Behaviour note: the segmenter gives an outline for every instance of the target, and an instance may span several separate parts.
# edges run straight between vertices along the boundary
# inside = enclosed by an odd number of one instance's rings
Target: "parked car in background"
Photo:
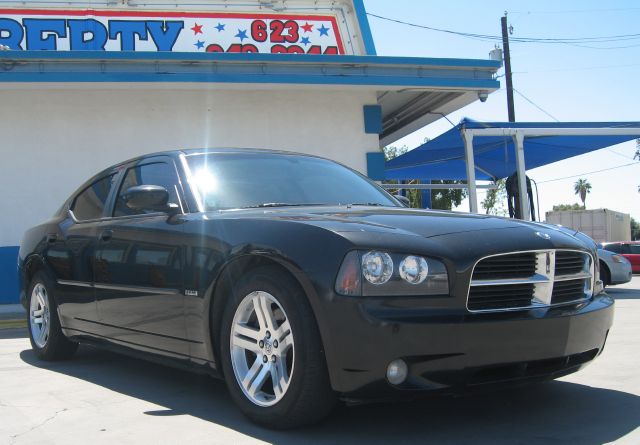
[[[631,263],[623,256],[599,247],[598,254],[600,265],[600,277],[603,282],[604,286],[623,284],[629,282],[633,277]]]
[[[627,259],[631,264],[633,273],[640,273],[640,241],[630,241],[628,242],[613,242],[603,243],[599,246],[604,249],[621,255]]]

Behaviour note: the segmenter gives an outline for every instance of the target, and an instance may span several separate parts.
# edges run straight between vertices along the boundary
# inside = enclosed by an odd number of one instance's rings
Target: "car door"
[[[114,188],[118,172],[112,171],[95,180],[72,200],[65,219],[60,222],[56,231],[47,234],[47,245],[43,253],[57,280],[56,297],[60,312],[62,325],[66,328],[88,333],[101,334],[98,322],[95,294],[92,286],[93,276],[93,256],[96,245],[96,236],[97,228],[104,216],[107,201]]]
[[[100,224],[98,231],[94,277],[99,318],[100,322],[110,330],[109,337],[131,346],[147,347],[179,355],[188,355],[188,344],[185,333],[183,283],[182,273],[184,260],[181,219],[179,215],[170,216],[166,213],[134,211],[127,207],[123,196],[130,187],[141,185],[157,185],[165,187],[169,193],[169,202],[182,206],[182,189],[172,157],[160,156],[142,160],[127,166],[112,204],[112,217]]]
[[[624,256],[631,262],[632,266],[632,271],[635,273],[640,273],[640,244],[625,244],[624,247],[625,247]]]

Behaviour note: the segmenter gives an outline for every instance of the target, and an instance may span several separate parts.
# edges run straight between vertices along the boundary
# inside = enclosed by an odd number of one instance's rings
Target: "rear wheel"
[[[255,422],[269,428],[280,429],[293,428],[318,421],[331,411],[335,398],[330,385],[320,338],[314,317],[305,296],[290,277],[276,268],[265,267],[256,270],[244,277],[232,293],[223,316],[220,348],[225,379],[234,400],[246,416]]]
[[[75,352],[78,345],[66,338],[62,332],[55,302],[52,294],[53,290],[52,282],[44,272],[40,271],[35,274],[28,289],[28,313],[27,318],[31,345],[36,355],[42,360],[60,360],[70,358]]]

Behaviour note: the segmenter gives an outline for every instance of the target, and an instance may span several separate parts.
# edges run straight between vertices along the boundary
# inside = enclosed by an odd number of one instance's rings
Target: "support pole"
[[[515,122],[515,112],[513,90],[513,84],[511,63],[510,54],[509,35],[506,11],[504,16],[501,18],[503,45],[504,51],[505,73],[507,88],[508,116],[510,122]]]
[[[463,130],[463,137],[465,145],[466,169],[469,195],[470,211],[472,213],[478,213],[478,205],[476,181],[475,168],[475,162],[473,148],[473,135],[466,130]]]
[[[526,183],[526,171],[524,151],[524,135],[521,131],[517,131],[514,137],[516,157],[518,181],[518,187],[520,199],[520,211],[523,220],[529,221],[531,220],[529,200]]]

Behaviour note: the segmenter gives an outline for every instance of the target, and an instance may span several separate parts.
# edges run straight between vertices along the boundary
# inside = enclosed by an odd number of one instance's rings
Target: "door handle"
[[[47,233],[46,238],[47,243],[53,243],[57,241],[57,235],[55,234],[48,234]]]
[[[111,240],[113,236],[113,231],[111,230],[105,230],[101,233],[100,238],[100,240],[104,242],[107,242]]]

